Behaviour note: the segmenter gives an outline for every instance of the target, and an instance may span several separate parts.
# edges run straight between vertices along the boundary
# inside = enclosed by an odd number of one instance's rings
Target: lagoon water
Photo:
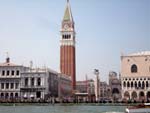
[[[41,106],[30,105],[27,105],[23,106],[0,106],[0,113],[124,113],[126,107],[124,106],[98,106],[82,105],[72,105],[68,106],[64,105],[53,105],[55,106],[51,105]]]

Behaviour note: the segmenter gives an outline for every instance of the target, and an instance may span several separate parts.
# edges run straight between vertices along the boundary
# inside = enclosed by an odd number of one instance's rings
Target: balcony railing
[[[148,87],[123,87],[124,89],[131,90],[146,90],[150,88]]]
[[[35,86],[31,86],[27,85],[29,86],[22,86],[19,88],[44,88],[46,86],[41,85],[43,86],[33,85]]]

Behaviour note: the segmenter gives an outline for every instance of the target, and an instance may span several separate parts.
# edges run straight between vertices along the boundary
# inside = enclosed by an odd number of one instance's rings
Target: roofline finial
[[[10,61],[9,54],[10,53],[6,52],[6,63],[9,63]]]
[[[67,3],[69,3],[69,0],[67,0]]]
[[[9,57],[9,53],[7,51],[6,53],[6,57],[8,58]]]

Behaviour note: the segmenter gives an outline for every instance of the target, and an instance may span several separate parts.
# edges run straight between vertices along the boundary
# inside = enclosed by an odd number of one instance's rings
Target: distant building
[[[88,79],[90,80],[81,81],[77,81],[77,86],[76,84],[77,91],[81,93],[84,93],[93,94],[91,95],[95,94],[95,90],[94,81],[93,79]]]
[[[88,83],[88,81],[84,80],[86,81],[77,81],[76,86],[76,90],[81,93],[87,93]]]
[[[32,70],[21,73],[21,87],[20,92],[21,90],[21,97],[25,99],[45,99],[51,97],[58,97],[58,73],[54,71],[44,68],[46,69],[42,69],[38,68],[36,69],[32,69]]]
[[[95,89],[94,80],[90,79],[89,80],[81,81],[77,81],[76,86],[76,90],[77,90],[76,94],[77,98],[83,101],[95,102],[93,101],[95,101]]]
[[[66,97],[70,97],[71,95],[71,78],[66,75],[63,75],[58,73],[53,70],[47,68],[43,69],[37,68],[38,69],[33,69],[27,72],[22,73],[21,82],[21,90],[22,98],[35,99],[47,99],[53,97],[58,97],[62,98],[62,99]]]
[[[10,62],[10,58],[8,58],[7,57],[6,62],[0,64],[0,101],[13,101],[18,100],[16,101],[23,100],[47,100],[51,98],[52,97],[64,97],[62,98],[68,97],[66,98],[73,96],[71,95],[72,93],[71,78],[68,76],[57,72],[48,68],[31,68],[19,65],[14,64]]]
[[[20,87],[21,93],[21,98],[28,99],[44,99],[45,97],[45,93],[46,87],[45,83],[48,83],[44,81],[48,80],[44,78],[48,77],[47,76],[47,75],[44,70],[44,72],[42,71],[33,71],[31,72],[30,71],[22,73],[21,82],[21,89]]]
[[[45,96],[49,98],[50,97],[57,97],[60,95],[58,94],[59,88],[59,81],[60,83],[59,78],[59,73],[49,68],[46,69],[47,73],[46,71],[48,78],[46,77],[47,78],[45,82],[47,83],[45,84],[49,86],[45,86],[49,89],[46,89],[47,93],[47,96]]]
[[[93,79],[89,79],[88,82],[88,84],[87,91],[90,97],[91,100],[95,95],[95,89],[94,80]]]
[[[143,52],[135,53],[127,55],[125,55],[121,56],[121,74],[122,92],[122,97],[124,100],[141,101],[145,101],[150,100],[150,51],[145,51]]]
[[[106,100],[111,99],[111,89],[109,85],[105,82],[100,82],[100,100]]]
[[[112,99],[115,101],[119,101],[117,100],[121,99],[121,81],[119,77],[118,77],[116,72],[111,71],[110,73],[109,71],[109,85],[111,89],[111,93]]]
[[[21,79],[20,81],[21,77],[21,72],[24,72],[28,70],[30,68],[25,67],[21,65],[17,65],[10,62],[10,58],[8,56],[6,59],[6,62],[0,64],[0,96],[1,100],[7,100],[20,99],[20,91]]]
[[[67,75],[61,74],[59,74],[58,79],[59,83],[58,81],[58,97],[61,99],[67,99],[71,97],[72,95],[72,89],[71,82],[72,84],[71,79],[71,77]]]

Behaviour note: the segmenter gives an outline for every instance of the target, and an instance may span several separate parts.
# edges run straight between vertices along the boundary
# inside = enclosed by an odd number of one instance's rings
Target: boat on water
[[[125,113],[150,113],[150,103],[143,103],[145,104],[141,104],[139,105],[126,108]]]

